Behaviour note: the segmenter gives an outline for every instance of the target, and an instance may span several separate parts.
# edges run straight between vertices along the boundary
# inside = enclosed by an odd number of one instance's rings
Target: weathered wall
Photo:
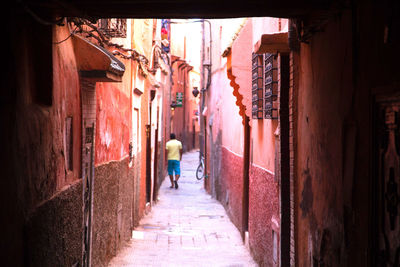
[[[272,229],[279,235],[279,224],[280,220],[279,211],[279,189],[278,185],[274,179],[274,175],[266,169],[252,165],[250,168],[249,199],[249,240],[250,250],[256,262],[257,262],[262,266],[273,266],[273,242]]]
[[[129,158],[121,161],[116,161],[100,165],[95,168],[94,196],[93,203],[93,216],[92,259],[93,266],[106,266],[107,262],[116,254],[118,249],[131,238],[131,231],[132,219],[131,215],[134,192],[133,175],[128,166]]]
[[[129,149],[130,133],[132,126],[131,114],[130,83],[131,70],[129,61],[123,63],[125,63],[126,68],[122,83],[96,83],[96,96],[97,100],[96,113],[96,150],[95,164],[97,165],[114,160],[121,160],[129,155]]]
[[[80,164],[80,106],[78,77],[71,40],[56,44],[51,44],[66,39],[70,33],[67,27],[53,26],[43,26],[26,16],[22,17],[11,12],[8,19],[4,24],[10,31],[6,61],[11,63],[12,67],[8,68],[3,87],[6,91],[1,93],[2,113],[1,128],[8,132],[2,136],[3,143],[1,160],[5,178],[1,194],[2,212],[2,230],[3,236],[1,246],[4,260],[3,264],[9,266],[20,266],[24,265],[37,266],[69,265],[80,261],[82,244],[81,233],[82,217],[75,212],[81,212]],[[72,170],[66,170],[65,153],[65,117],[72,117]]]
[[[262,34],[281,31],[285,29],[281,24],[281,20],[276,18],[252,18],[247,20],[233,42],[231,49],[231,65],[232,69],[229,88],[234,91],[235,101],[223,103],[223,113],[228,114],[225,118],[228,130],[224,133],[231,135],[223,138],[223,145],[227,147],[233,135],[240,135],[242,141],[233,140],[233,150],[243,151],[244,141],[242,119],[239,114],[245,114],[250,117],[251,130],[249,140],[250,145],[249,192],[249,210],[248,227],[250,249],[255,259],[260,265],[270,266],[277,264],[278,244],[275,244],[275,263],[272,256],[273,244],[272,228],[279,237],[280,227],[279,204],[279,186],[275,176],[275,164],[278,159],[275,150],[276,142],[275,133],[279,125],[277,120],[257,119],[252,119],[252,94],[251,87],[252,81],[251,62],[254,43],[260,39]],[[233,108],[239,109],[244,111],[237,112],[235,122],[233,122],[234,115],[230,112]],[[238,173],[241,178],[240,183],[244,183],[243,173]],[[243,192],[236,196],[241,202]],[[255,28],[256,33],[252,32]]]
[[[142,138],[141,139],[141,151],[140,155],[141,159],[140,160],[141,164],[139,180],[139,217],[143,216],[145,212],[146,202],[146,164],[147,156],[146,158],[147,153],[146,148],[146,125],[149,124],[149,96],[150,92],[148,83],[145,79],[143,89],[144,91],[140,99],[141,103],[140,117],[141,125],[140,130],[141,130],[140,134]]]
[[[194,86],[200,90],[199,80],[200,56],[201,37],[200,30],[201,23],[192,23],[189,21],[182,21],[181,23],[171,24],[171,44],[172,66],[173,70],[172,75],[171,101],[176,101],[176,92],[183,93],[183,100],[182,107],[176,107],[172,113],[173,115],[171,122],[172,126],[171,131],[175,133],[178,139],[182,142],[184,151],[193,150],[196,146],[196,140],[199,129],[197,121],[194,121],[195,116],[193,111],[198,109],[199,96],[196,98],[191,94]],[[196,127],[193,135],[193,125]]]
[[[238,229],[242,229],[242,205],[243,183],[243,157],[231,151],[224,147],[222,147],[221,152],[221,157],[222,161],[221,166],[221,193],[217,195],[219,195],[219,200],[224,206],[231,220],[235,225]]]
[[[352,74],[351,21],[350,12],[345,12],[342,16],[334,19],[327,25],[324,31],[315,35],[309,44],[301,44],[300,82],[298,96],[298,133],[297,144],[298,166],[297,173],[298,181],[297,194],[298,198],[297,207],[297,250],[299,266],[309,266],[313,264],[310,260],[322,262],[327,265],[340,266],[344,264],[344,252],[345,246],[343,236],[344,229],[343,218],[343,189],[342,175],[343,149],[342,136],[346,120],[352,117],[350,107],[352,103],[351,91],[352,85]]]
[[[24,230],[26,234],[25,247],[25,262],[30,266],[70,266],[81,262],[82,252],[82,223],[83,219],[82,208],[82,182],[78,181],[54,196],[49,200],[45,202],[36,209],[27,220],[26,225]]]
[[[180,60],[173,63],[173,68],[172,77],[173,81],[171,91],[171,101],[176,102],[177,94],[178,92],[183,94],[182,106],[176,106],[172,112],[173,116],[171,120],[171,126],[172,124],[171,132],[175,133],[178,140],[182,142],[184,152],[193,149],[193,137],[192,125],[193,111],[196,107],[196,103],[193,99],[192,90],[192,86],[189,74],[190,69],[192,69],[192,66],[188,65],[186,61],[180,61]],[[169,139],[169,135],[167,138]]]

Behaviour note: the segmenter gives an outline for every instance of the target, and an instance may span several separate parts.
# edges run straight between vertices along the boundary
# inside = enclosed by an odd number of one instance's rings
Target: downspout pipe
[[[207,69],[207,81],[204,88],[201,89],[202,93],[202,98],[201,113],[202,115],[202,113],[205,107],[205,99],[206,101],[205,95],[206,93],[209,89],[211,84],[212,66],[212,33],[211,22],[208,20],[203,19],[199,21],[202,23],[203,35],[203,53],[202,57],[203,67],[203,80],[205,80],[204,74],[204,70]],[[203,120],[201,120],[201,126],[203,126],[203,140],[204,148],[203,152],[205,172],[205,177],[206,179],[208,177],[207,154],[206,129],[206,125],[208,124],[204,121],[204,118],[201,114],[203,118]],[[204,64],[205,58],[205,53],[206,49],[205,44],[205,30],[204,23],[207,22],[209,26],[209,60],[208,64]]]
[[[207,83],[205,89],[208,90],[210,86],[211,82],[212,68],[212,33],[211,22],[208,20],[203,19],[202,22],[207,22],[209,26],[209,43],[210,51],[209,60],[209,64],[204,64],[204,60],[203,62],[203,66],[207,66],[208,68],[208,72]]]

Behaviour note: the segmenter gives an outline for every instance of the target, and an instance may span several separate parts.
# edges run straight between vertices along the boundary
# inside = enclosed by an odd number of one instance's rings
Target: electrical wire
[[[54,42],[51,44],[58,45],[66,41],[70,38],[75,34],[76,30],[78,27],[76,26],[74,30],[71,32],[69,36],[62,40],[57,42]]]
[[[48,21],[44,19],[43,19],[39,16],[32,10],[22,1],[19,0],[18,3],[21,4],[25,11],[29,14],[39,23],[46,26],[59,25],[63,25],[64,16],[59,19],[55,21]]]

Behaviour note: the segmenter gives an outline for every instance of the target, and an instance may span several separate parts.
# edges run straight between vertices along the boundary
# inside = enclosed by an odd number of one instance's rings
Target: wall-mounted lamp
[[[174,110],[177,105],[175,101],[172,101],[171,105],[170,103],[171,110]]]
[[[200,92],[199,91],[197,87],[194,87],[194,89],[192,91],[193,96],[196,97],[198,96]]]

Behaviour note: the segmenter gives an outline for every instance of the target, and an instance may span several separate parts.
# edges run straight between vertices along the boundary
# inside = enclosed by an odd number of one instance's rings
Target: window
[[[278,119],[278,104],[277,100],[278,94],[278,76],[277,59],[277,55],[273,54],[268,54],[268,53],[264,55],[264,84],[265,88],[264,101],[264,115],[266,119]]]
[[[255,119],[262,119],[263,117],[263,59],[263,55],[259,55],[254,53],[252,55],[252,118]]]
[[[110,19],[100,19],[99,22],[99,29],[101,32],[109,37],[113,37],[126,38],[127,24],[127,20],[125,19],[121,19],[114,18]]]

